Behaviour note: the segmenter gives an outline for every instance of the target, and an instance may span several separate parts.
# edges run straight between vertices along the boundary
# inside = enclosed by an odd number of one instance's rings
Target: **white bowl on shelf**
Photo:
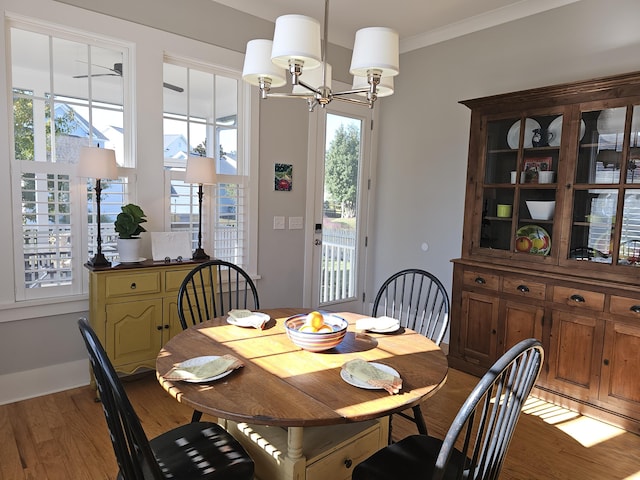
[[[530,213],[532,219],[537,220],[549,220],[553,218],[555,210],[555,201],[526,201],[526,203]]]

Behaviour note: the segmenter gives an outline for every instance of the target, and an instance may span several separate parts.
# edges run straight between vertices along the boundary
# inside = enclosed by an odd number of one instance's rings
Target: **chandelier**
[[[310,112],[317,105],[324,107],[334,99],[367,106],[372,109],[376,98],[393,94],[393,77],[399,73],[399,41],[397,32],[387,27],[366,27],[356,32],[350,71],[354,77],[352,89],[338,92],[331,91],[331,65],[326,62],[328,39],[328,22],[329,0],[325,0],[323,35],[321,40],[320,22],[311,17],[293,14],[280,16],[276,20],[273,40],[259,39],[248,41],[243,70],[243,79],[249,83],[259,87],[262,100],[270,97],[289,98],[301,98],[306,100]],[[286,72],[288,72],[292,89],[291,93],[271,92],[271,88],[281,87],[286,84]]]

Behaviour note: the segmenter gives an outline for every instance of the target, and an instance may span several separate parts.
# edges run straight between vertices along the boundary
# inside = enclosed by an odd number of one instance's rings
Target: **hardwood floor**
[[[7,405],[0,406],[0,479],[5,480],[76,480],[115,479],[117,468],[100,403],[94,403],[94,392],[89,386]],[[522,416],[504,466],[501,480],[611,480],[640,479],[640,437],[597,421],[575,415],[531,398]],[[179,404],[161,389],[153,374],[143,374],[125,382],[126,390],[150,438],[190,420],[192,410]],[[431,435],[443,436],[453,417],[477,381],[475,377],[451,369],[445,387],[422,406]],[[414,425],[396,416],[393,422],[395,439],[414,432]]]

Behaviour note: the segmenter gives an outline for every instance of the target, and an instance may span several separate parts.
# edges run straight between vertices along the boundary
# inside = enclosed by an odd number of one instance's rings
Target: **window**
[[[10,26],[11,87],[13,94],[13,154],[11,159],[13,207],[14,228],[16,301],[83,293],[82,265],[93,253],[96,233],[93,203],[93,179],[78,179],[75,170],[80,148],[90,145],[115,149],[120,166],[126,166],[125,152],[129,141],[124,131],[125,114],[123,70],[127,57],[127,49],[121,46],[49,29],[14,22]],[[108,223],[109,205],[119,204],[125,193],[126,179],[105,182],[103,194],[106,198],[102,221]]]
[[[170,231],[190,231],[194,250],[197,246],[199,213],[198,198],[198,185],[184,184],[184,172],[188,156],[207,156],[215,159],[218,182],[215,186],[203,185],[204,194],[202,218],[203,248],[210,256],[232,262],[246,268],[248,264],[248,205],[248,161],[239,141],[241,102],[238,85],[241,80],[237,74],[217,71],[213,66],[194,65],[176,59],[166,58],[164,66],[164,163],[167,180],[167,193],[170,198],[169,221]]]

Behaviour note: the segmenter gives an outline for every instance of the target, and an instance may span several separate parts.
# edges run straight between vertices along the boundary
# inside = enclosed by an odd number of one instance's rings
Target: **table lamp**
[[[106,259],[102,253],[101,222],[101,214],[100,210],[101,196],[102,189],[101,184],[101,179],[114,179],[118,178],[117,166],[115,154],[114,150],[95,147],[82,147],[79,160],[77,173],[80,177],[95,178],[95,189],[97,212],[97,252],[95,256],[86,263],[94,267],[107,267],[112,264]]]
[[[207,157],[189,156],[187,160],[187,164],[184,183],[198,184],[199,219],[198,228],[198,246],[192,257],[193,260],[206,260],[210,258],[204,251],[202,247],[202,211],[203,189],[204,184],[212,185],[217,183],[215,159]]]

